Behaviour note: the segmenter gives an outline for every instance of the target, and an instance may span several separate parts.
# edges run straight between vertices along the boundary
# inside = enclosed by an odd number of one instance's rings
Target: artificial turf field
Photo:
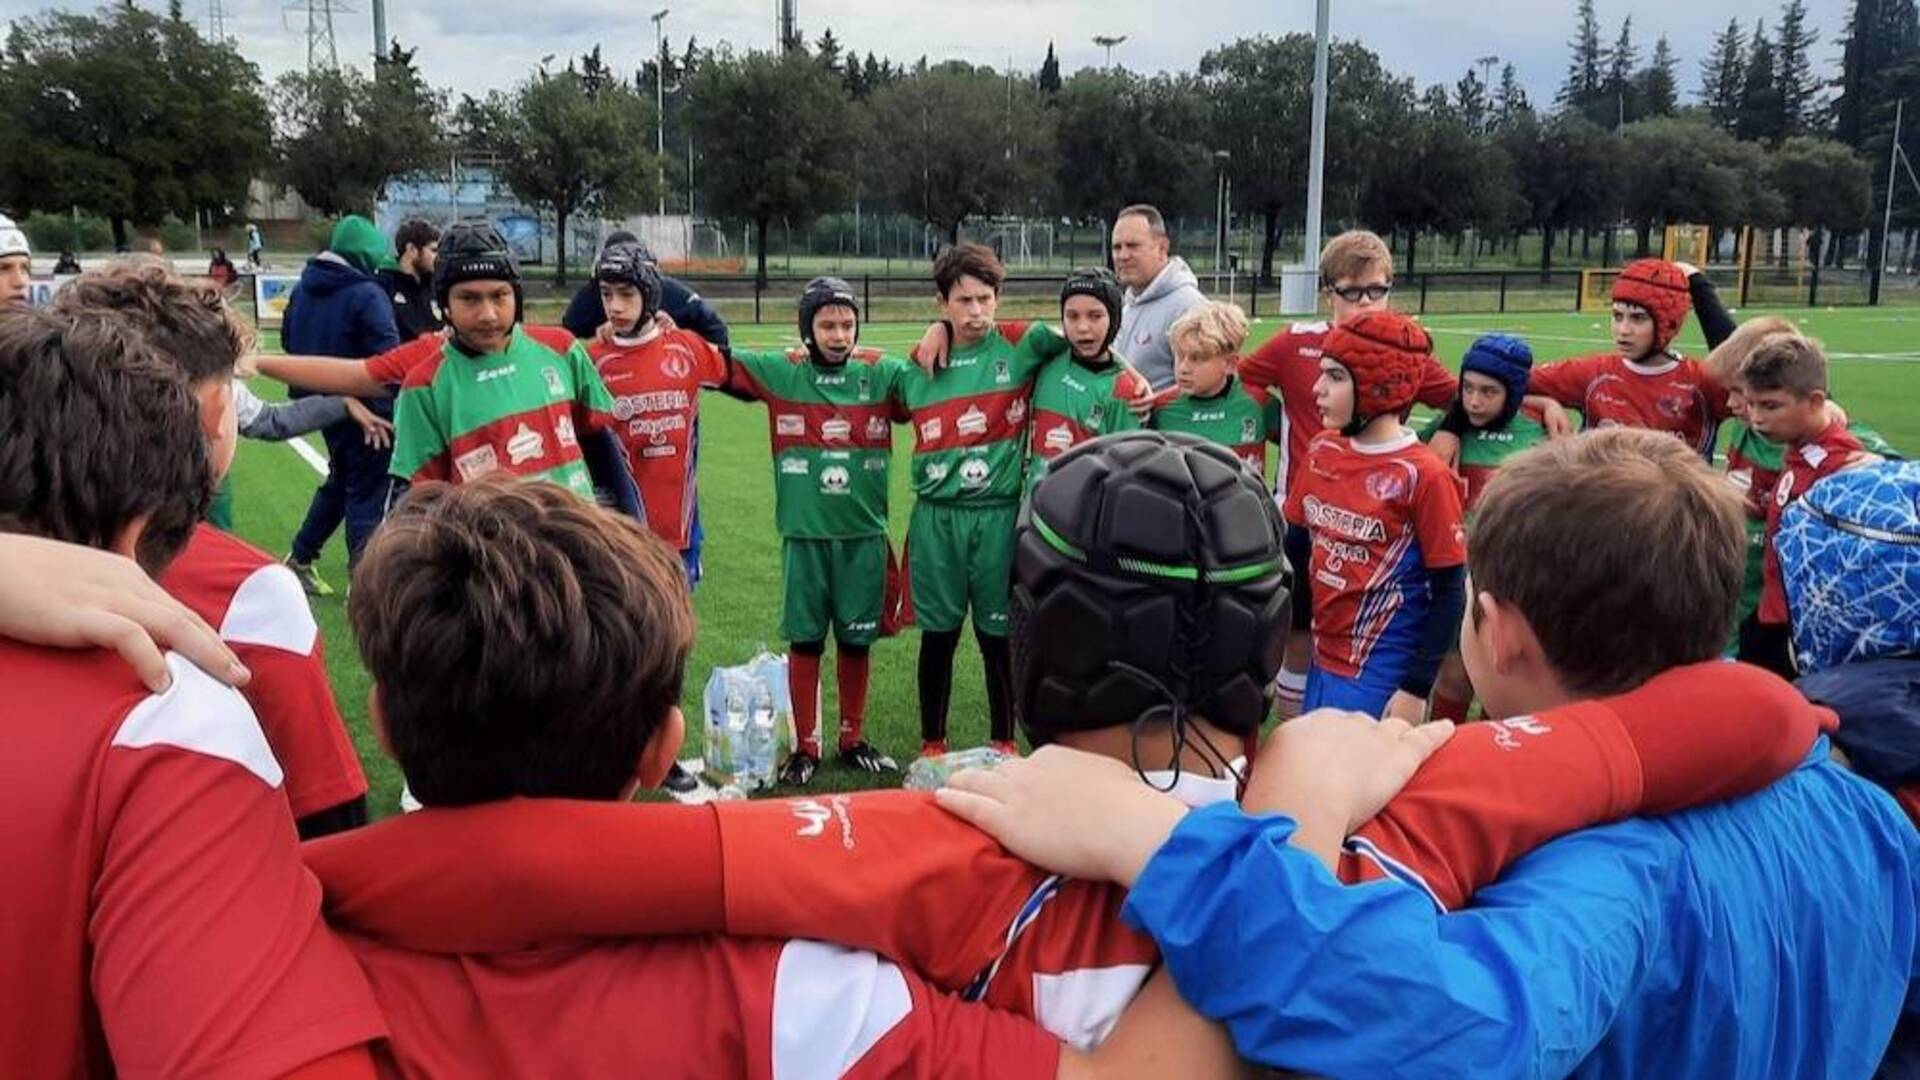
[[[690,739],[682,757],[698,753],[702,691],[713,666],[745,662],[763,643],[783,652],[778,633],[781,594],[779,542],[772,523],[772,476],[764,409],[710,393],[703,402],[700,490],[705,531],[705,578],[694,597],[699,629],[683,699]],[[1920,448],[1920,309],[1848,308],[1781,311],[1827,345],[1835,395],[1848,409],[1909,453]],[[319,438],[308,436],[309,456],[285,445],[243,441],[234,466],[236,529],[242,537],[273,554],[284,555],[318,481]],[[345,623],[345,536],[338,533],[322,555],[321,574],[337,590],[332,597],[313,599],[313,609],[324,635],[335,693],[373,785],[370,800],[376,818],[396,811],[401,778],[367,726],[367,683]],[[1601,315],[1569,314],[1437,315],[1426,318],[1441,357],[1451,367],[1477,333],[1499,330],[1528,337],[1542,361],[1608,349],[1608,330]],[[874,647],[867,737],[904,763],[919,747],[915,684],[916,630]],[[949,738],[955,748],[978,744],[986,738],[986,714],[978,656],[968,633],[957,663]],[[897,548],[913,502],[907,483],[911,438],[897,427],[890,526]],[[785,322],[734,326],[734,341],[745,348],[797,344],[793,326]],[[903,353],[925,324],[888,323],[864,327],[862,343]],[[829,753],[813,788],[827,790],[872,786],[874,776],[842,769]],[[830,661],[823,671],[823,726],[829,747],[837,715]],[[1256,321],[1251,342],[1263,341],[1284,325],[1280,319]],[[1681,351],[1698,356],[1704,345],[1691,323],[1680,341]],[[279,398],[278,386],[260,378],[254,388],[264,396]]]

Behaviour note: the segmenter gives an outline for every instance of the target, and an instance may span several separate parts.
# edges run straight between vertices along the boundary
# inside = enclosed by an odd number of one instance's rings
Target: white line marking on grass
[[[328,461],[325,455],[313,447],[305,437],[297,437],[286,441],[288,446],[313,468],[319,474],[324,477],[328,471]]]

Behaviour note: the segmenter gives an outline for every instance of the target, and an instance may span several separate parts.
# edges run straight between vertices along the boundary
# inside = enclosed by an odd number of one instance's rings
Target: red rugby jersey
[[[1311,539],[1310,580],[1316,664],[1338,675],[1352,677],[1382,648],[1410,654],[1418,648],[1431,598],[1427,586],[1428,570],[1463,565],[1466,557],[1461,483],[1410,430],[1394,442],[1367,446],[1325,431],[1310,444],[1305,464],[1289,486],[1283,512],[1289,523],[1308,529]]]
[[[334,698],[326,666],[323,644],[306,595],[293,573],[267,554],[205,523],[199,525],[182,553],[159,579],[163,588],[216,629],[252,673],[244,693],[285,776],[284,789],[296,820],[366,795],[369,785]]]
[[[1844,468],[1854,455],[1864,451],[1864,445],[1839,422],[1831,422],[1809,441],[1789,447],[1783,457],[1783,466],[1772,495],[1766,505],[1767,520],[1762,592],[1757,612],[1758,621],[1765,625],[1789,624],[1790,616],[1780,564],[1774,543],[1783,510],[1804,494],[1819,480]]]
[[[1281,491],[1289,490],[1293,479],[1306,459],[1308,444],[1325,428],[1312,390],[1319,375],[1323,341],[1332,326],[1328,321],[1294,322],[1239,362],[1239,373],[1248,384],[1280,395],[1288,434],[1282,446],[1284,452]],[[1457,393],[1457,379],[1434,359],[1428,356],[1416,396],[1418,402],[1437,409],[1447,409]]]
[[[271,1077],[383,1036],[386,1030],[359,967],[320,920],[319,887],[302,866],[277,760],[243,698],[176,655],[166,657],[173,683],[165,693],[151,694],[121,659],[109,653],[42,650],[0,639],[0,818],[0,871],[12,885],[0,931],[0,1058],[9,1077]]]
[[[1626,360],[1617,354],[1604,354],[1534,366],[1528,392],[1549,397],[1567,407],[1582,410],[1584,429],[1612,426],[1636,427],[1669,432],[1681,439],[1710,461],[1720,423],[1729,416],[1726,390],[1713,380],[1702,363],[1690,358],[1668,359],[1658,363],[1644,364]]]
[[[729,368],[725,356],[709,342],[688,330],[652,334],[640,341],[593,342],[587,350],[613,399],[613,426],[627,452],[651,530],[679,551],[689,547],[697,499],[696,478],[700,390],[724,386]]]

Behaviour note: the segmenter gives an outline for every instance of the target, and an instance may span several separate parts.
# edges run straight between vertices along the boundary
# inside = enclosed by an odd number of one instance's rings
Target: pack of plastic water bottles
[[[787,678],[788,657],[772,653],[763,646],[753,658],[741,665],[715,667],[710,676],[704,692],[705,779],[718,789],[734,788],[743,793],[773,787],[778,769],[794,742],[792,710]]]

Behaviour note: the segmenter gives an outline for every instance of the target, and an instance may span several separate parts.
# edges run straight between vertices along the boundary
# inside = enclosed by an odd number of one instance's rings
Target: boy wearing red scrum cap
[[[1612,288],[1612,330],[1615,352],[1559,362],[1533,369],[1529,391],[1582,411],[1585,429],[1612,426],[1640,427],[1672,433],[1710,460],[1720,423],[1729,416],[1726,391],[1697,360],[1681,357],[1670,348],[1693,306],[1692,289],[1686,268],[1661,259],[1640,259],[1625,266]]]
[[[1287,491],[1288,556],[1312,600],[1314,652],[1302,708],[1333,707],[1418,722],[1464,605],[1465,544],[1460,489],[1444,464],[1401,422],[1401,413],[1412,404],[1431,356],[1431,337],[1411,319],[1388,310],[1367,311],[1333,328],[1326,337],[1314,394],[1327,430],[1310,442],[1305,460]]]

